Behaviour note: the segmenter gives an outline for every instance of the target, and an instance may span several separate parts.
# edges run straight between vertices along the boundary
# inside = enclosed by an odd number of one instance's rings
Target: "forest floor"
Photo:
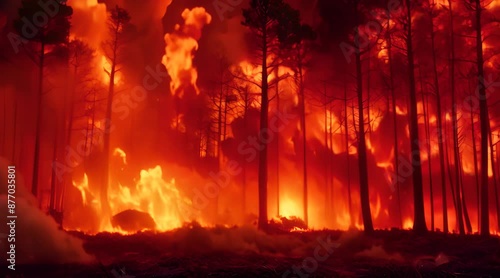
[[[475,235],[460,236],[453,234],[445,235],[438,232],[431,232],[419,236],[410,231],[394,230],[379,230],[370,235],[355,231],[330,231],[280,232],[265,234],[252,228],[219,228],[207,229],[197,226],[190,226],[173,231],[160,233],[146,232],[126,236],[117,234],[104,233],[93,235],[70,232],[75,236],[83,240],[85,250],[96,258],[95,262],[89,265],[27,265],[19,266],[14,277],[229,277],[500,277],[500,237],[485,238]]]

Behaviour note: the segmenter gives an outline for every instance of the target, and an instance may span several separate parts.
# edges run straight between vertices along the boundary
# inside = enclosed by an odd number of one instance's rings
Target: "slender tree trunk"
[[[224,100],[224,86],[223,75],[223,71],[221,68],[220,83],[219,101],[218,114],[218,123],[217,146],[217,171],[220,171],[222,164],[222,150],[221,146],[223,139],[224,135],[223,118],[225,117],[225,113],[223,111],[223,104],[224,106],[224,111],[227,104]],[[216,220],[218,216],[219,196],[217,195],[213,203],[213,208],[215,215],[214,214]]]
[[[361,52],[359,38],[360,36],[358,27],[356,27],[356,32],[355,36],[356,44],[356,68],[357,86],[358,112],[359,129],[358,132],[358,163],[360,179],[360,193],[361,207],[364,227],[364,231],[368,233],[373,232],[373,225],[371,216],[371,212],[369,196],[368,174],[367,163],[367,154],[365,132],[365,124],[363,102],[363,78],[362,73]],[[357,2],[356,4],[356,10],[357,8]]]
[[[349,132],[348,117],[347,94],[347,82],[345,82],[344,95],[344,107],[345,113],[344,117],[345,139],[346,146],[347,168],[347,179],[348,201],[348,207],[350,219],[350,228],[354,227],[354,219],[352,209],[352,202],[350,172],[350,165],[349,142]],[[355,123],[353,120],[353,124],[355,125]]]
[[[476,134],[473,110],[471,105],[470,112],[471,122],[471,126],[472,146],[473,151],[474,173],[476,185],[477,207],[477,224],[478,222],[477,228],[479,232],[480,226],[481,211],[480,206],[480,192],[479,173],[478,164],[477,153],[476,138]]]
[[[17,123],[18,119],[17,115],[18,107],[18,103],[17,96],[14,96],[14,115],[13,132],[12,151],[12,157],[11,159],[12,163],[17,164],[16,157],[16,149],[17,131]]]
[[[416,93],[415,76],[414,69],[415,71],[412,33],[412,18],[410,0],[406,0],[407,16],[407,35],[406,42],[408,63],[409,77],[410,101],[410,129],[411,151],[411,157],[413,168],[413,184],[414,206],[414,217],[413,230],[418,233],[422,233],[427,231],[424,208],[423,184],[420,153],[419,134],[418,126],[417,105]]]
[[[70,94],[69,99],[69,104],[65,101],[66,105],[69,105],[68,120],[66,135],[66,146],[71,146],[72,134],[73,134],[74,112],[74,101],[76,93],[78,81],[78,65],[75,64],[73,68],[73,75]],[[71,186],[71,178],[68,177],[63,179],[62,184],[62,190],[63,192],[66,186]],[[87,150],[86,148],[87,144],[87,139],[85,142],[85,154]],[[62,191],[61,196],[60,200],[62,200]],[[62,206],[60,206],[61,211],[62,210]],[[66,112],[64,114],[66,117]],[[85,157],[82,158],[85,160]],[[87,127],[88,129],[88,122]],[[59,202],[62,203],[62,201]]]
[[[432,158],[431,141],[430,134],[429,111],[428,100],[425,96],[424,91],[422,74],[420,74],[420,78],[422,86],[421,88],[421,92],[423,111],[425,130],[425,134],[427,143],[428,163],[429,186],[430,198],[431,220],[431,231],[434,231],[434,222],[435,224],[434,215],[434,200],[433,189],[432,166]]]
[[[102,177],[103,181],[101,185],[100,196],[102,211],[104,219],[109,218],[111,213],[111,209],[108,200],[108,189],[110,185],[110,170],[109,159],[111,154],[110,145],[110,140],[112,121],[112,105],[114,97],[114,86],[116,70],[117,47],[117,40],[115,39],[112,58],[109,82],[107,102],[106,115],[104,126],[104,136],[103,159],[103,166],[104,172]]]
[[[2,151],[1,153],[6,155],[7,149],[6,145],[7,145],[6,135],[7,121],[7,91],[4,91],[3,94],[3,124],[2,143]]]
[[[498,187],[496,171],[495,166],[495,162],[494,147],[492,133],[491,126],[488,120],[489,137],[490,147],[490,161],[492,170],[493,178],[493,182],[495,202],[496,207],[497,223],[497,227],[500,227],[500,206],[498,194]]]
[[[397,116],[395,85],[394,84],[394,71],[392,57],[392,39],[390,33],[388,33],[387,38],[388,61],[389,65],[390,83],[390,87],[392,103],[392,110],[394,133],[394,170],[396,179],[393,183],[396,191],[399,220],[400,228],[403,228],[402,210],[401,209],[400,186],[398,182],[399,172],[399,146]],[[390,16],[388,26],[390,26]]]
[[[57,185],[56,180],[57,174],[56,170],[58,169],[56,167],[52,167],[51,176],[51,184],[49,208],[50,213],[53,213],[56,209],[55,205],[56,197],[56,189]],[[57,128],[58,123],[56,122],[55,132],[54,137],[53,144],[53,148],[52,161],[56,161],[57,159],[58,130],[58,126]]]
[[[277,195],[276,199],[277,205],[276,203],[277,209],[277,215],[279,218],[280,214],[280,149],[279,134],[277,134],[276,139],[276,177]],[[276,69],[276,94],[277,112],[280,113],[280,107],[279,86],[279,66],[277,66]]]
[[[91,128],[90,132],[91,136],[90,135],[89,149],[85,151],[88,151],[89,153],[93,150],[92,149],[94,142],[93,140],[95,132],[95,126],[96,110],[97,94],[95,90],[93,93],[94,94],[93,97],[92,114],[91,123]],[[84,161],[85,163],[85,160]]]
[[[267,204],[267,186],[268,174],[267,161],[268,147],[266,144],[262,144],[262,149],[259,155],[259,175],[258,179],[259,195],[259,218],[258,225],[260,230],[267,230],[268,225]],[[269,104],[268,91],[268,71],[267,59],[268,53],[267,44],[267,28],[266,24],[263,24],[262,29],[263,32],[262,37],[262,62],[261,66],[262,72],[261,91],[262,89],[261,102],[260,127],[261,131],[268,129],[268,108]],[[260,133],[259,136],[260,141],[263,142],[262,133]]]
[[[335,208],[335,205],[334,200],[335,202],[334,195],[334,179],[333,150],[333,131],[334,125],[333,120],[330,116],[330,128],[329,135],[330,147],[331,153],[329,153],[329,158],[330,172],[330,176],[329,182],[331,189],[331,206],[332,212]],[[331,116],[331,114],[333,110],[333,101],[331,101],[329,107],[330,114]],[[326,93],[326,89],[325,87],[325,91]]]
[[[498,141],[494,144],[496,147],[496,159],[497,163],[496,164],[497,166],[495,179],[496,179],[495,187],[495,191],[496,197],[495,195],[496,201],[498,204],[500,200],[499,199],[500,197],[498,193],[499,189],[497,188],[500,186],[499,182],[500,170],[500,151],[498,146],[499,142]],[[497,222],[500,222],[500,215],[500,211],[498,211],[500,204],[499,205],[497,208]],[[499,223],[497,227],[497,228],[500,232],[500,223]],[[495,136],[500,137],[499,133]]]
[[[460,188],[462,197],[462,201],[463,211],[466,229],[467,229],[467,233],[470,234],[472,233],[472,227],[469,215],[467,208],[467,205],[465,196],[463,177],[464,173],[463,172],[463,167],[462,158],[461,156],[459,161],[460,179]]]
[[[107,105],[104,132],[103,164],[104,170],[103,177],[102,175],[103,182],[101,185],[100,195],[100,199],[102,208],[102,212],[105,217],[110,217],[111,210],[108,201],[108,189],[110,185],[110,173],[109,156],[111,155],[110,146],[111,123],[112,111],[112,106],[114,95],[114,81],[115,77],[114,62],[110,75],[110,81],[108,93]]]
[[[85,129],[84,135],[85,140],[85,144],[84,147],[85,151],[89,150],[90,146],[90,139],[91,129],[91,125],[93,125],[94,117],[88,116],[87,123]],[[85,159],[83,163],[85,166]],[[91,123],[88,123],[89,119]]]
[[[242,186],[243,186],[242,190],[243,200],[242,204],[243,208],[243,213],[246,213],[246,200],[247,180],[247,162],[244,158],[243,163],[243,171],[242,176],[243,182]],[[244,128],[245,132],[247,132],[248,120],[248,115],[249,101],[248,90],[245,86],[245,94],[244,119]],[[278,214],[279,216],[279,212],[278,210]]]
[[[40,58],[39,63],[39,77],[38,75],[39,80],[38,89],[37,110],[37,114],[36,133],[35,138],[34,161],[33,171],[32,188],[32,194],[36,197],[38,197],[38,189],[39,171],[40,149],[41,124],[42,124],[41,117],[42,119],[42,112],[43,106],[42,108],[43,88],[44,82],[43,78],[44,72],[45,46],[44,39],[42,39],[41,46]]]
[[[457,200],[455,197],[455,192],[452,172],[450,160],[449,150],[449,146],[447,143],[446,147],[445,152],[446,150],[446,162],[448,175],[450,186],[451,195],[453,202],[454,209],[457,221],[458,221],[457,204]],[[449,137],[447,136],[446,136],[447,138]]]
[[[329,212],[329,208],[331,208],[331,201],[334,199],[330,199],[332,195],[333,188],[330,187],[329,180],[330,172],[329,174],[330,164],[330,156],[331,158],[330,151],[331,151],[328,138],[329,138],[329,129],[330,125],[328,117],[328,102],[326,90],[326,85],[324,85],[324,92],[323,90],[324,98],[324,143],[325,145],[327,158],[325,162],[325,173],[324,179],[326,191],[325,198],[325,217],[328,217]]]
[[[230,102],[229,103],[228,97],[229,99],[229,95],[226,87],[226,93],[224,97],[224,115],[223,120],[223,133],[222,140],[225,141],[227,136],[227,122],[228,106]],[[221,158],[222,160],[222,157]],[[222,161],[221,162],[222,164]]]
[[[51,211],[55,210],[55,206],[56,190],[56,177],[57,173],[56,171],[56,167],[52,167],[52,175],[50,179],[50,194],[49,211]],[[56,126],[56,131],[54,137],[54,141],[52,155],[52,161],[56,161],[57,159],[57,128]]]
[[[477,64],[479,95],[480,117],[481,150],[481,229],[480,234],[484,236],[490,236],[489,225],[489,199],[488,186],[489,182],[488,177],[488,121],[489,123],[488,114],[488,108],[486,96],[486,89],[484,84],[482,84],[482,80],[484,80],[484,69],[483,64],[484,62],[482,45],[481,0],[475,0],[475,10],[476,44]]]
[[[367,121],[368,125],[367,130],[368,132],[368,136],[371,136],[372,131],[370,110],[371,92],[371,59],[369,51],[367,57],[368,69],[366,74],[367,78],[366,87],[366,92],[367,100],[366,98],[367,108]]]
[[[466,234],[465,233],[463,218],[462,205],[460,185],[460,170],[459,168],[460,162],[459,154],[460,148],[458,140],[458,123],[456,106],[455,77],[455,61],[454,38],[454,34],[453,13],[451,1],[449,1],[450,23],[450,61],[449,59],[450,67],[450,91],[451,93],[452,115],[453,151],[454,158],[455,178],[456,195],[457,213],[457,221],[460,235]]]
[[[433,188],[432,165],[432,156],[431,143],[430,132],[429,111],[428,99],[425,95],[425,88],[423,79],[422,67],[419,67],[419,79],[421,95],[422,106],[424,122],[424,135],[427,143],[426,144],[427,158],[429,185],[430,200],[431,218],[431,231],[435,230],[434,229],[434,205]]]
[[[434,88],[436,96],[437,115],[438,143],[439,154],[440,174],[441,180],[442,202],[443,224],[443,233],[449,233],[448,222],[448,215],[446,181],[446,174],[444,153],[443,140],[442,107],[440,91],[439,84],[439,76],[437,68],[437,60],[435,44],[435,39],[434,22],[431,17],[431,38],[432,56],[433,66]]]
[[[223,94],[223,78],[221,73],[221,83],[219,95],[218,114],[218,124],[217,143],[217,159],[219,163],[220,161],[221,147],[222,127],[222,114]]]
[[[308,224],[308,187],[307,178],[308,180],[307,173],[307,145],[306,130],[305,107],[305,92],[303,82],[303,73],[300,54],[299,53],[298,74],[299,100],[299,104],[301,116],[300,120],[301,122],[301,127],[303,143],[302,145],[303,157],[303,211],[304,221],[307,226]]]

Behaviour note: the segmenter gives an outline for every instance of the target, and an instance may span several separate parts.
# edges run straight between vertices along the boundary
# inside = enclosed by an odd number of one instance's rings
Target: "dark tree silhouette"
[[[300,25],[300,19],[298,11],[293,11],[295,12],[289,16],[295,16],[289,23],[293,25],[282,29],[292,33],[291,40],[292,45],[291,52],[291,63],[295,73],[295,82],[298,88],[300,119],[300,123],[302,135],[303,167],[303,191],[304,221],[307,226],[308,224],[308,187],[307,164],[307,149],[306,126],[305,92],[304,83],[304,69],[306,66],[307,55],[310,48],[310,42],[316,38],[316,34],[309,25]]]
[[[446,233],[449,231],[448,226],[447,195],[446,190],[446,180],[445,171],[446,173],[443,141],[442,106],[440,85],[439,81],[439,77],[437,59],[436,46],[435,48],[436,40],[436,35],[434,19],[437,15],[435,6],[431,6],[429,12],[431,23],[431,29],[430,33],[431,39],[432,56],[433,76],[433,83],[434,91],[436,98],[437,124],[438,147],[439,153],[440,176],[441,180],[442,200],[443,226],[443,232]]]
[[[83,99],[87,85],[89,83],[92,67],[91,63],[95,56],[95,50],[91,48],[84,42],[80,40],[74,40],[69,43],[69,63],[71,75],[71,87],[67,102],[67,113],[66,142],[67,146],[71,144],[74,123],[76,99]]]
[[[102,177],[103,181],[101,188],[101,203],[105,214],[110,212],[109,204],[107,198],[107,190],[109,186],[109,168],[110,142],[112,111],[112,105],[115,92],[115,81],[116,75],[120,70],[119,66],[122,61],[121,52],[124,45],[124,33],[125,29],[129,23],[131,18],[129,14],[125,9],[116,6],[109,12],[108,29],[111,38],[103,44],[103,47],[110,65],[110,70],[103,69],[109,76],[109,86],[107,100],[106,116],[104,126],[103,166],[104,169]]]
[[[261,71],[261,103],[260,130],[267,130],[268,126],[269,90],[268,77],[274,66],[276,66],[275,62],[268,63],[268,59],[271,53],[276,52],[278,46],[285,47],[290,46],[296,38],[292,32],[294,32],[287,27],[300,25],[300,22],[296,22],[299,18],[296,11],[282,0],[251,0],[249,9],[243,9],[243,14],[244,20],[242,24],[249,28],[257,43],[255,52],[259,55]],[[259,219],[258,224],[259,228],[265,230],[268,224],[267,209],[267,198],[268,164],[267,160],[268,154],[268,148],[266,144],[262,144],[262,149],[259,154],[259,175],[258,179],[259,203]],[[261,142],[266,141],[262,137],[263,132],[259,132],[259,139]]]
[[[399,141],[398,134],[397,107],[396,91],[394,79],[394,68],[393,55],[392,30],[390,30],[391,23],[391,19],[390,14],[388,18],[387,28],[388,28],[386,36],[387,48],[388,63],[389,69],[389,78],[390,82],[389,84],[391,95],[391,104],[393,121],[394,135],[394,165],[395,179],[393,182],[395,191],[396,189],[397,200],[399,221],[400,227],[403,228],[403,223],[401,207],[401,200],[400,185],[398,184],[399,170]]]
[[[367,161],[367,156],[365,124],[363,102],[363,79],[362,62],[361,58],[362,54],[361,38],[359,26],[361,24],[360,13],[359,0],[352,1],[355,18],[355,26],[354,43],[355,47],[356,79],[357,80],[356,87],[358,103],[358,123],[359,127],[357,135],[358,143],[358,163],[360,179],[360,193],[361,207],[364,227],[364,231],[369,233],[373,231],[373,225],[370,206],[369,197],[368,172]]]
[[[454,19],[452,2],[449,0],[448,3],[449,14],[450,28],[450,49],[449,54],[450,84],[450,88],[452,107],[452,119],[453,141],[453,149],[455,172],[456,205],[457,211],[456,209],[457,216],[458,226],[460,234],[465,234],[464,222],[463,221],[462,201],[460,191],[460,177],[459,179],[460,172],[459,153],[458,130],[458,121],[456,107],[455,73],[455,43],[454,26],[453,19]]]
[[[40,1],[33,0],[22,1],[22,5],[18,12],[20,17],[13,23],[18,34],[25,40],[40,44],[40,51],[34,55],[34,59],[39,69],[38,74],[37,111],[37,119],[35,137],[34,161],[33,168],[32,191],[33,195],[38,196],[39,169],[40,151],[40,139],[42,112],[42,104],[44,89],[44,70],[45,64],[46,46],[59,44],[67,42],[70,26],[70,18],[72,14],[72,8],[66,5],[67,0],[61,0],[53,1],[54,5],[53,11],[49,15],[46,11],[46,8],[41,6]]]
[[[488,187],[489,183],[488,176],[488,127],[489,123],[488,112],[488,107],[486,95],[486,86],[483,82],[485,77],[484,72],[483,42],[482,29],[482,0],[475,0],[471,5],[475,12],[476,47],[476,60],[479,96],[480,124],[480,144],[481,156],[480,154],[481,162],[480,167],[481,175],[480,173],[481,183],[481,223],[480,234],[484,236],[490,236],[489,225],[489,199]]]
[[[411,158],[413,169],[412,179],[413,181],[414,209],[414,219],[413,230],[418,233],[427,231],[424,208],[423,186],[422,169],[420,153],[420,146],[418,125],[417,104],[415,74],[415,67],[413,46],[412,13],[412,6],[410,0],[405,0],[406,10],[406,16],[405,20],[406,26],[406,42],[406,51],[408,63],[410,98],[410,130]]]

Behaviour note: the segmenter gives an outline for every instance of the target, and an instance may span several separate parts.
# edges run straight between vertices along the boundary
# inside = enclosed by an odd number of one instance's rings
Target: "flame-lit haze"
[[[71,90],[73,69],[53,57],[57,54],[51,47],[46,51],[53,60],[47,65],[41,138],[41,161],[39,199],[41,209],[49,208],[51,195],[56,200],[53,208],[64,212],[63,228],[92,234],[103,232],[132,233],[113,223],[112,217],[131,210],[150,215],[158,231],[172,230],[194,220],[204,226],[253,224],[258,216],[258,152],[251,146],[259,131],[259,112],[261,108],[262,61],[253,52],[252,38],[241,25],[241,12],[228,13],[222,21],[210,1],[153,1],[140,7],[137,1],[69,0],[67,4],[73,8],[69,40],[81,40],[95,52],[87,65],[90,70],[79,78],[78,89]],[[308,198],[308,228],[313,229],[363,229],[359,183],[358,152],[358,111],[356,95],[355,63],[348,63],[338,45],[351,37],[329,34],[330,19],[323,15],[319,21],[312,20],[314,29],[324,33],[314,42],[321,45],[309,51],[304,69],[306,141]],[[407,71],[400,20],[388,21],[381,7],[375,7],[373,16],[395,31],[391,33],[396,100],[394,112],[389,88],[389,44],[386,34],[365,33],[374,42],[363,57],[363,95],[371,212],[375,228],[388,229],[394,227],[413,228],[413,193],[411,173],[410,154],[410,137]],[[413,14],[416,43],[417,106],[423,175],[426,221],[430,228],[431,201],[429,184],[432,179],[435,229],[443,229],[442,193],[437,129],[438,117],[442,117],[445,133],[446,178],[447,210],[450,231],[457,231],[455,207],[452,197],[455,183],[452,133],[452,119],[448,61],[448,1],[433,1],[438,4],[435,22],[438,71],[444,112],[438,116],[433,85],[432,59],[427,35],[429,26],[427,15],[419,11]],[[280,125],[268,144],[268,217],[275,220],[281,217],[304,219],[303,162],[304,155],[297,70],[284,60],[274,71],[269,70],[269,120]],[[27,92],[36,91],[35,66],[26,71],[30,78],[19,77],[25,72],[2,70],[12,81],[1,79],[0,87],[9,103],[18,104],[3,108],[9,119],[19,117],[14,137],[2,136],[5,147],[2,156],[12,158],[27,177],[33,172],[32,155],[35,143],[35,95]],[[457,114],[460,131],[460,156],[463,193],[473,233],[479,230],[476,171],[481,171],[480,163],[474,164],[474,149],[479,154],[479,111],[468,111],[463,104]],[[109,177],[102,177],[106,102],[110,79],[111,63],[103,46],[110,38],[107,20],[109,11],[118,4],[130,11],[131,20],[114,83],[114,99],[110,130]],[[456,94],[459,103],[476,90],[475,71],[467,61],[475,59],[473,29],[456,19],[456,31],[465,35],[456,38],[457,57],[466,62],[457,63]],[[483,51],[492,57],[485,62],[487,75],[499,76],[498,58],[494,52],[499,44],[496,28],[488,27],[483,32],[493,35],[483,43]],[[499,176],[500,151],[495,144],[492,159],[496,169],[489,163],[491,232],[497,233],[493,179]],[[498,141],[500,130],[498,109],[491,107],[489,116],[493,143]],[[53,161],[65,163],[64,173],[52,174]],[[492,1],[485,10],[500,14],[500,1]],[[497,105],[498,96],[491,87],[490,105]],[[322,5],[332,5],[325,1],[311,13],[320,18]],[[397,158],[401,177],[394,188]],[[75,155],[71,150],[84,149],[87,155]],[[0,28],[6,28],[5,18],[0,12]],[[272,64],[278,57],[270,53],[267,63]],[[20,55],[15,57],[25,65],[30,64]],[[245,0],[235,11],[247,7]],[[297,6],[308,1],[290,1]],[[140,98],[134,94],[138,91],[145,92]],[[72,121],[71,131],[63,130]],[[393,14],[394,18],[403,15],[400,11]],[[70,99],[68,91],[75,93],[74,99]],[[399,142],[393,142],[395,131]],[[457,11],[465,9],[457,3]],[[52,184],[58,187],[51,193]],[[15,128],[10,122],[4,126]]]

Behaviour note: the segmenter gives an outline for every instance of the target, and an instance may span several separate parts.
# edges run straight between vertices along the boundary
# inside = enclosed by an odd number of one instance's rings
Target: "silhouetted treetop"
[[[27,0],[22,1],[22,5],[18,12],[20,18],[14,21],[14,27],[18,34],[24,39],[32,41],[43,42],[46,44],[54,44],[61,43],[67,40],[71,24],[70,22],[70,18],[73,12],[72,8],[66,5],[67,0],[59,0],[46,3],[57,3],[57,5],[50,6],[42,6],[38,0]]]

